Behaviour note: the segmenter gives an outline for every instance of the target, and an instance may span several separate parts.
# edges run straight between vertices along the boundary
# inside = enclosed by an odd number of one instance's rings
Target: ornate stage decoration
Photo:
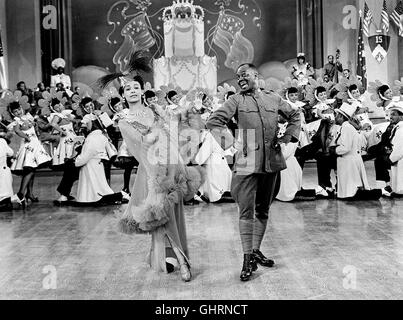
[[[364,3],[363,22],[363,30],[368,39],[369,46],[372,54],[375,59],[379,64],[383,62],[387,55],[390,47],[391,38],[388,34],[390,29],[390,17],[388,11],[386,0],[384,0],[382,5],[381,14],[381,19],[379,27],[375,22],[373,14],[366,2]],[[370,26],[372,23],[375,27],[376,31],[376,35],[370,35]],[[394,13],[392,13],[392,22],[393,20]],[[362,16],[362,11],[360,11],[360,16]]]
[[[373,56],[378,63],[382,63],[382,62],[386,57],[389,49],[391,37],[382,33],[382,31],[378,30],[377,29],[378,34],[373,36],[368,37],[368,40],[371,51]]]
[[[214,2],[214,6],[219,8],[216,12],[201,6],[203,0],[199,1],[201,5],[196,5],[193,0],[181,0],[173,1],[172,5],[155,9],[150,13],[157,3],[163,1],[139,0],[121,0],[112,5],[108,12],[107,21],[113,28],[107,38],[107,42],[112,45],[120,46],[112,59],[118,72],[127,72],[127,64],[132,53],[140,49],[150,51],[155,61],[155,85],[157,89],[162,85],[167,85],[171,83],[175,86],[181,86],[185,91],[197,87],[202,87],[216,92],[217,80],[217,64],[235,70],[239,64],[254,61],[254,48],[252,42],[244,35],[247,22],[251,23],[257,30],[261,31],[261,9],[255,0],[248,1],[240,0],[218,0]],[[217,61],[220,57],[216,48],[221,49],[225,56],[225,61]],[[163,21],[163,27],[159,26]]]
[[[142,50],[148,50],[155,47],[154,57],[162,54],[162,50],[163,39],[161,34],[153,28],[150,19],[158,15],[164,9],[161,9],[152,15],[149,15],[147,11],[151,4],[151,0],[131,0],[129,1],[119,1],[112,5],[107,14],[107,21],[109,25],[113,26],[113,29],[106,39],[109,44],[118,45],[120,39],[114,38],[115,33],[119,28],[121,37],[123,37],[123,41],[113,58],[113,62],[116,66],[117,72],[127,73],[129,59],[132,53]],[[134,13],[127,13],[131,10],[134,5]]]

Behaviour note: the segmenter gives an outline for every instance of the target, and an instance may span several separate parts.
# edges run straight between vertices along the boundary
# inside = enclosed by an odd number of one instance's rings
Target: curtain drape
[[[297,0],[297,22],[298,52],[304,52],[307,58],[307,61],[316,69],[322,68],[324,60],[323,47],[323,0]]]
[[[48,5],[51,5],[55,7],[57,12],[57,28],[47,30],[41,24],[41,39],[42,61],[42,69],[43,81],[47,87],[50,83],[50,77],[55,73],[51,66],[51,62],[58,57],[65,59],[66,63],[65,74],[71,74],[72,70],[72,50],[71,46],[72,40],[72,30],[71,25],[72,21],[71,16],[71,0],[40,0],[41,22],[45,18],[47,14],[43,12],[43,8]]]

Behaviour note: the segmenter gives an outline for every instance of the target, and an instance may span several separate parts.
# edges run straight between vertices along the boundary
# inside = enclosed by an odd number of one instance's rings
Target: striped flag
[[[399,30],[399,35],[402,36],[403,36],[403,1],[399,1],[399,2],[397,5],[397,6],[391,15],[391,18]]]
[[[369,37],[369,27],[373,20],[373,16],[372,12],[369,8],[366,2],[365,1],[364,10],[364,15],[363,28],[363,32],[366,37]]]
[[[2,42],[1,33],[1,27],[0,30],[0,90],[4,90],[8,89],[6,74],[5,64],[4,59],[4,55]]]
[[[381,22],[382,28],[386,34],[387,33],[388,33],[390,25],[389,15],[388,14],[386,0],[384,0],[383,5],[382,11],[381,14]]]
[[[360,17],[359,33],[358,40],[357,61],[357,77],[361,80],[363,88],[366,90],[367,88],[367,75],[366,64],[365,47],[363,33],[363,24],[362,17]]]

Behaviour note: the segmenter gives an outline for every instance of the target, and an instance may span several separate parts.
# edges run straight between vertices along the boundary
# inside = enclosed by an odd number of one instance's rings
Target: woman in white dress
[[[313,78],[314,72],[314,71],[310,65],[310,64],[306,62],[306,58],[304,53],[299,53],[297,57],[297,64],[294,64],[292,68],[292,75],[294,79],[298,80],[298,84],[299,86],[303,86],[307,85],[310,78]]]
[[[43,166],[51,161],[51,158],[46,151],[36,135],[34,119],[29,113],[24,114],[24,112],[18,102],[12,102],[8,107],[9,112],[12,116],[14,121],[9,125],[9,129],[13,129],[18,136],[22,138],[21,145],[14,161],[11,167],[12,172],[16,174],[22,174],[22,178],[20,188],[18,193],[12,197],[12,200],[20,204],[25,207],[26,198],[34,202],[38,201],[32,194],[32,185],[27,195],[28,188],[31,182],[34,178],[35,172],[38,167]]]

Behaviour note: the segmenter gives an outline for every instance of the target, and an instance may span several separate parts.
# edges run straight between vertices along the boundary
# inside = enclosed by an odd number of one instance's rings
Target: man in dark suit
[[[213,135],[218,136],[222,135],[228,143],[227,148],[233,144],[237,150],[231,189],[231,193],[238,205],[240,217],[239,224],[241,240],[244,254],[243,268],[240,277],[242,281],[248,281],[257,267],[257,263],[269,267],[273,266],[274,262],[263,255],[260,249],[267,225],[269,210],[271,204],[279,190],[280,182],[280,171],[286,168],[285,160],[281,152],[280,143],[298,142],[301,127],[300,112],[295,110],[278,95],[273,92],[262,91],[258,85],[258,72],[255,66],[251,64],[243,64],[237,70],[238,83],[242,91],[230,97],[217,111],[212,114],[207,123],[207,128],[212,130]],[[279,113],[288,121],[287,129],[283,138],[277,139]],[[234,116],[238,123],[237,138],[234,145],[234,138],[227,129],[227,125]]]

